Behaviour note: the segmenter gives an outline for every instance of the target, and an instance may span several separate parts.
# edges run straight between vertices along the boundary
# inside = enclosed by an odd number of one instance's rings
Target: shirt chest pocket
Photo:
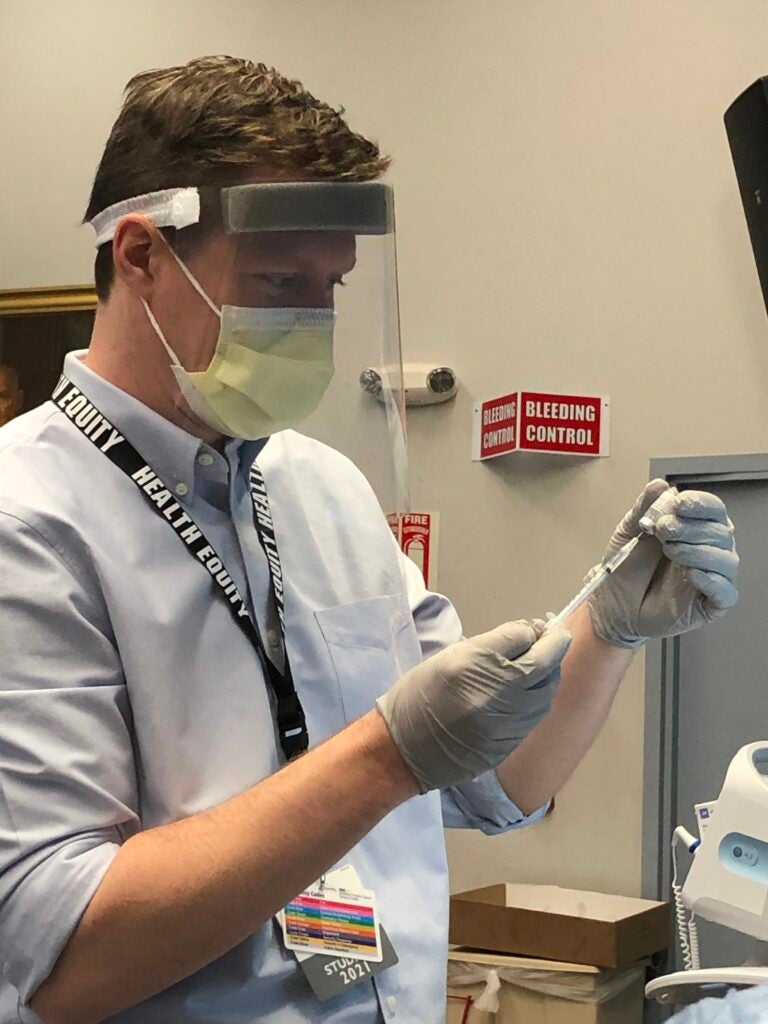
[[[314,612],[315,618],[322,634],[338,681],[344,717],[348,724],[372,709],[378,696],[384,693],[406,671],[421,660],[421,650],[407,599],[403,594],[379,596]]]

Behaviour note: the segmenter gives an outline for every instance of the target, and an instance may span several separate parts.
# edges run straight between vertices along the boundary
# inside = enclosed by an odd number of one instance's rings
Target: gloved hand
[[[721,499],[707,492],[683,491],[672,501],[667,513],[657,520],[653,536],[644,536],[630,556],[588,600],[595,635],[611,644],[628,648],[640,647],[648,638],[672,637],[699,627],[724,615],[739,600],[735,584],[739,562],[735,547],[733,526]],[[604,557],[609,557],[640,531],[639,520],[669,486],[664,480],[654,480],[649,484],[614,532]]]
[[[704,998],[700,1001],[687,1007],[669,1019],[669,1024],[764,1024],[768,1019],[768,986],[761,984],[752,988],[730,991],[722,998]]]
[[[560,675],[558,669],[570,643],[570,633],[559,623],[551,623],[544,632],[544,622],[512,621],[486,633],[456,643],[414,667],[376,702],[395,743],[423,791],[448,787],[474,777],[496,766],[513,750],[547,712]]]

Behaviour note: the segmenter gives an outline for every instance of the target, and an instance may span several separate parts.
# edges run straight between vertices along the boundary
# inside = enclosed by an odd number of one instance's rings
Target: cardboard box
[[[672,936],[669,904],[639,899],[544,886],[503,883],[454,895],[451,899],[449,942],[461,946],[610,968],[626,966],[668,946]]]
[[[608,970],[585,965],[455,950],[449,954],[446,1024],[570,1024],[642,1024],[646,961],[624,969]]]

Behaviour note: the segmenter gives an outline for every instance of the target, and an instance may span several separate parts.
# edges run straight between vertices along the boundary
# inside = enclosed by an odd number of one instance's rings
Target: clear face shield
[[[146,214],[158,226],[178,229],[160,271],[157,297],[144,304],[147,318],[168,355],[178,389],[177,403],[193,429],[198,423],[223,436],[257,439],[291,427],[328,444],[350,457],[369,479],[386,513],[408,509],[405,416],[398,306],[392,187],[379,183],[303,182],[250,184],[224,188],[177,189],[132,199],[106,210],[93,220],[98,245],[112,237],[119,217],[130,212]],[[369,368],[380,378],[375,399],[360,387],[360,375]]]

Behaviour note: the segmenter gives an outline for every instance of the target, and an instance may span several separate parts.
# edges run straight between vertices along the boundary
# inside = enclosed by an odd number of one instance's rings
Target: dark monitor
[[[768,77],[761,77],[742,93],[725,112],[725,125],[765,304],[768,311]]]

